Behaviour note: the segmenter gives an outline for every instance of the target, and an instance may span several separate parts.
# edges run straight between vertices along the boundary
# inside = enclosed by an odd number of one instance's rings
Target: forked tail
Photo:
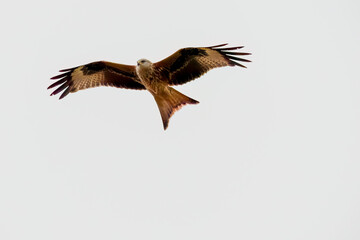
[[[166,87],[162,92],[157,94],[153,94],[154,97],[159,108],[163,123],[164,130],[166,130],[168,126],[169,120],[173,114],[183,106],[187,104],[195,104],[199,103],[199,102],[191,98],[190,98],[174,89],[170,87]]]

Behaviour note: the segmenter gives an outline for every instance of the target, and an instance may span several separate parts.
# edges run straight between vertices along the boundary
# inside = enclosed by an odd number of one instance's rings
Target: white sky
[[[0,9],[2,81],[0,99],[1,114],[0,137],[0,239],[52,239],[131,239],[178,240],[221,239],[285,239],[360,239],[360,153],[359,68],[360,44],[359,17],[360,3],[356,1],[205,1],[46,1],[34,0],[3,3]],[[232,45],[245,45],[244,51],[253,52],[248,69],[226,68],[212,70],[200,79],[175,88],[198,101],[199,105],[186,106],[172,117],[168,130],[164,132],[156,103],[148,92],[109,88],[95,88],[71,94],[59,102],[46,88],[51,84],[50,77],[56,75],[58,70],[100,60],[131,64],[144,57],[154,62],[166,57],[182,47],[215,45],[228,42]]]

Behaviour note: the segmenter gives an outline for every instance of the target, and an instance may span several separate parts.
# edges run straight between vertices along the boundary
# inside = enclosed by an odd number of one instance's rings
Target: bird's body
[[[153,94],[156,93],[168,85],[164,82],[166,81],[160,81],[162,80],[162,76],[159,70],[154,68],[153,63],[146,59],[141,59],[137,62],[136,71],[137,75],[139,78],[141,82],[145,87],[147,90]]]
[[[249,55],[249,53],[245,53],[230,51],[243,47],[220,48],[227,44],[214,46],[201,48],[184,48],[179,50],[172,55],[157,63],[153,63],[146,59],[141,59],[137,62],[137,66],[126,65],[102,61],[90,63],[85,65],[59,71],[64,73],[54,77],[51,79],[60,79],[48,87],[51,88],[62,84],[51,95],[64,91],[60,97],[60,99],[64,97],[71,92],[75,92],[82,89],[99,86],[109,86],[132,89],[143,90],[148,90],[153,96],[159,108],[163,122],[164,129],[167,128],[169,120],[173,113],[184,105],[189,104],[196,104],[199,102],[188,97],[171,87],[171,85],[176,85],[183,84],[199,77],[208,71],[213,68],[227,66],[236,66],[246,67],[236,61],[250,62],[251,61],[233,56],[234,55]]]

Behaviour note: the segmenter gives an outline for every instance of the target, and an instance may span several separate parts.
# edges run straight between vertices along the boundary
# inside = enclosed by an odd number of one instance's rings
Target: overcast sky
[[[45,1],[9,1],[0,8],[1,45],[0,144],[0,239],[74,240],[83,239],[175,240],[226,239],[266,240],[321,239],[360,239],[360,113],[359,109],[360,1],[308,1],[187,1]],[[185,106],[172,117],[167,131],[163,131],[161,117],[153,97],[147,92],[102,87],[85,90],[69,95],[60,101],[46,89],[52,82],[48,79],[63,69],[101,60],[133,65],[141,57],[157,62],[183,47],[216,45],[222,43],[245,46],[244,51],[253,53],[247,69],[229,67],[212,70],[201,78],[175,89],[201,102],[197,105]]]

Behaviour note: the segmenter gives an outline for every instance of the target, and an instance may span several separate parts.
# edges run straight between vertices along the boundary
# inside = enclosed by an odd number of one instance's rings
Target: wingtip
[[[248,68],[244,65],[239,63],[232,60],[231,62],[232,66],[237,66],[245,68]]]
[[[215,48],[222,47],[228,45],[228,43],[224,43],[225,44],[213,45],[215,46],[210,46],[207,48]]]
[[[59,100],[67,96],[70,92],[70,87],[69,87],[67,88],[66,88],[64,92],[63,92],[59,98]]]
[[[230,50],[235,50],[240,49],[245,47],[243,46],[235,46],[237,47],[232,47],[222,48],[216,49],[219,50],[223,51]]]
[[[227,59],[230,66],[239,66],[244,68],[248,68],[242,64],[238,63],[238,61],[243,62],[251,62],[251,61],[246,59],[237,57],[237,56],[246,55],[251,55],[251,53],[247,53],[235,51],[233,50],[236,50],[244,48],[244,46],[237,46],[233,47],[225,47],[215,48],[211,49],[214,50],[218,52],[222,55]],[[220,46],[219,44],[218,46]]]
[[[53,80],[59,79],[68,75],[68,73],[62,73],[62,74],[51,77],[50,79]]]
[[[72,67],[74,68],[62,69],[58,71],[60,72],[66,72],[74,70],[76,67]]]

